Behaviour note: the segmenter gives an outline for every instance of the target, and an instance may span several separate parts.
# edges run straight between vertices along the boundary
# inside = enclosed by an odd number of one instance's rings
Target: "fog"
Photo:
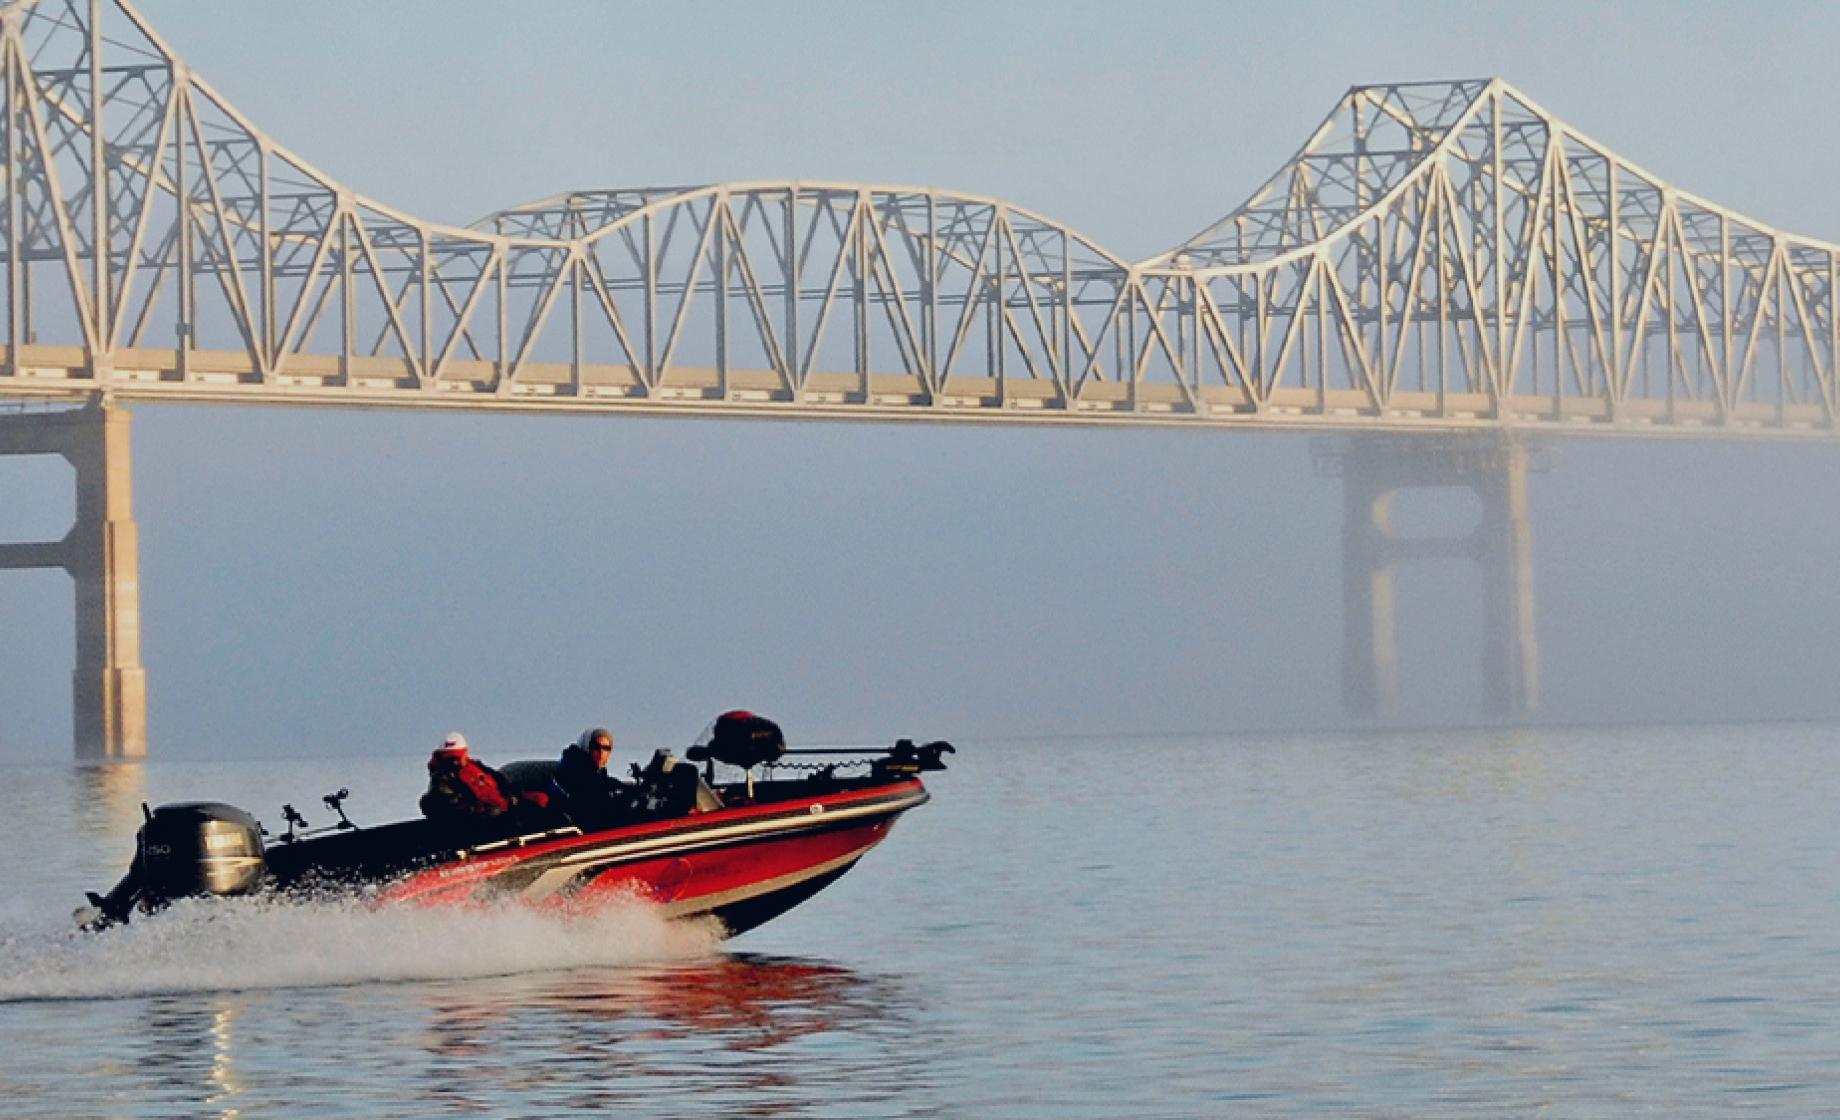
[[[457,726],[489,757],[555,746],[589,723],[609,723],[628,744],[678,745],[724,707],[756,706],[808,743],[1341,725],[1340,489],[1312,472],[1308,439],[1278,433],[141,407],[133,415],[152,749],[173,754],[421,750]],[[555,3],[540,28],[513,32],[505,5],[145,2],[142,10],[177,50],[251,118],[327,172],[411,212],[452,222],[572,187],[788,176],[930,184],[999,197],[1074,226],[1129,259],[1170,246],[1227,211],[1285,159],[1350,83],[1500,74],[1577,127],[1682,187],[1800,233],[1840,239],[1826,184],[1840,176],[1834,119],[1802,89],[1840,25],[1834,9],[1426,7],[1007,6],[724,6],[686,11]],[[1536,615],[1545,684],[1541,718],[1560,722],[1840,718],[1839,447],[1577,438],[1553,443],[1530,487]],[[62,572],[0,573],[0,759],[64,757],[70,750],[71,589]],[[1400,569],[1401,723],[1465,723],[1481,719],[1481,577],[1468,562],[1431,560]],[[61,536],[72,507],[70,470],[57,460],[0,459],[0,541]],[[1425,532],[1462,531],[1476,517],[1472,496],[1441,490],[1406,497],[1395,514]]]

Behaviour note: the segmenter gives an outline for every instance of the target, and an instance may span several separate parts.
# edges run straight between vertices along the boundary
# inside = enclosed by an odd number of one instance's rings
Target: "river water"
[[[413,811],[420,757],[0,767],[13,796],[0,827],[6,857],[0,898],[0,1113],[17,1117],[497,1116],[872,1117],[1568,1116],[1833,1115],[1840,1103],[1840,726],[1774,726],[963,744],[952,771],[929,780],[935,795],[844,880],[781,920],[727,944],[633,908],[571,926],[517,911],[462,916],[322,906],[187,906],[99,938],[65,932],[81,888],[107,886],[126,861],[140,800],[223,799],[277,822],[285,799],[319,824],[319,794],[348,785],[361,823]]]

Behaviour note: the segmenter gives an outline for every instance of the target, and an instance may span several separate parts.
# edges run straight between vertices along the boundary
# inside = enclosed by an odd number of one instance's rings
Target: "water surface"
[[[789,916],[726,945],[637,909],[566,927],[519,911],[463,917],[331,907],[188,907],[105,938],[71,938],[63,928],[82,888],[106,886],[125,862],[141,799],[219,798],[277,823],[285,799],[318,823],[318,794],[348,785],[361,823],[413,811],[420,758],[4,767],[16,808],[0,822],[7,852],[0,915],[0,1095],[10,1116],[464,1116],[1101,1117],[1821,1114],[1840,1100],[1839,727],[1745,727],[965,744],[951,772],[929,781],[936,795],[844,880]]]

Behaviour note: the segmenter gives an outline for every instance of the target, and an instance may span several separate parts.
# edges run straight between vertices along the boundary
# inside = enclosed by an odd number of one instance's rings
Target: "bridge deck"
[[[953,376],[932,393],[918,375],[899,373],[812,372],[795,393],[774,370],[672,367],[659,385],[648,387],[634,366],[525,363],[508,383],[495,362],[450,360],[438,381],[419,382],[409,361],[394,358],[298,356],[284,373],[264,375],[246,352],[193,350],[181,358],[174,350],[123,349],[105,379],[98,379],[77,347],[21,346],[18,367],[0,365],[0,398],[85,398],[104,392],[121,401],[310,405],[369,408],[460,408],[508,411],[629,412],[1016,423],[1067,422],[1323,429],[1428,430],[1521,427],[1600,435],[1826,438],[1834,435],[1833,419],[1822,405],[1743,402],[1728,412],[1713,401],[1630,399],[1613,411],[1602,398],[1513,395],[1498,410],[1488,394],[1395,391],[1383,409],[1361,390],[1275,388],[1261,402],[1236,386],[1183,387],[1094,381],[1069,394],[1051,381]]]

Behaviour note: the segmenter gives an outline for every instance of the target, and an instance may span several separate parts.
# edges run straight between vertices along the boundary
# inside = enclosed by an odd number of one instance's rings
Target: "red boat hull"
[[[919,779],[907,779],[886,784],[696,813],[680,819],[593,832],[515,838],[464,850],[454,859],[416,872],[379,892],[378,902],[427,906],[487,904],[512,899],[566,911],[594,909],[635,899],[656,905],[672,918],[715,916],[732,936],[788,910],[838,878],[887,835],[897,816],[930,798]]]

